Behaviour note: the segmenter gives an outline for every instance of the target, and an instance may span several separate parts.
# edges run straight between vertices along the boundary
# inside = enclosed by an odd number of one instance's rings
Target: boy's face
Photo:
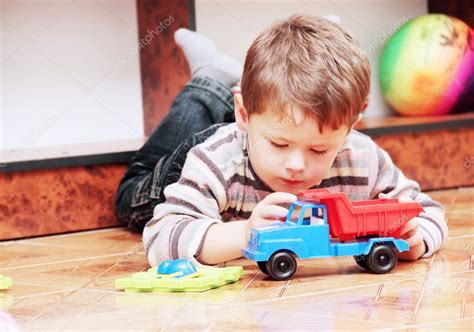
[[[317,122],[309,116],[304,116],[304,111],[297,107],[293,107],[293,115],[294,121],[287,117],[282,117],[269,110],[259,114],[253,114],[249,117],[241,104],[241,97],[236,95],[235,100],[236,112],[236,121],[240,129],[248,133],[248,152],[253,169],[261,180],[274,191],[296,194],[301,190],[320,184],[328,173],[349,132],[349,128],[345,125],[336,130],[325,129],[320,134]]]

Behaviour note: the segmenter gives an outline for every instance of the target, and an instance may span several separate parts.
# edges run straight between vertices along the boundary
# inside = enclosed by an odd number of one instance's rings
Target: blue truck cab
[[[296,271],[297,265],[296,258],[303,259],[320,258],[340,256],[353,256],[357,264],[363,268],[375,273],[388,273],[396,266],[398,257],[396,253],[410,250],[407,241],[390,237],[374,237],[342,242],[337,239],[331,239],[327,216],[326,205],[304,201],[294,201],[290,206],[285,222],[278,222],[265,227],[252,229],[248,246],[242,249],[243,256],[257,262],[261,271],[276,280],[285,280],[291,278]]]

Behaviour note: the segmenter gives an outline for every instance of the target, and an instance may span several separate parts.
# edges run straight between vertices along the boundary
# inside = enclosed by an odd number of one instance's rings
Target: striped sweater
[[[168,186],[163,190],[167,201],[155,207],[153,216],[144,229],[143,238],[146,255],[151,266],[156,266],[165,259],[187,258],[197,263],[195,257],[199,256],[207,231],[212,224],[237,220],[248,219],[257,203],[273,191],[258,178],[252,168],[247,152],[247,134],[238,129],[237,124],[233,123],[220,128],[209,138],[189,151],[179,181]],[[414,181],[407,179],[399,169],[395,166],[386,152],[377,146],[371,138],[354,130],[349,134],[340,152],[318,188],[326,188],[331,192],[344,192],[352,200],[372,199],[377,198],[379,193],[384,193],[391,197],[410,197],[421,204],[424,209],[419,218],[419,228],[427,246],[427,251],[422,257],[428,257],[441,248],[448,236],[443,207],[427,195],[421,192],[418,184]]]

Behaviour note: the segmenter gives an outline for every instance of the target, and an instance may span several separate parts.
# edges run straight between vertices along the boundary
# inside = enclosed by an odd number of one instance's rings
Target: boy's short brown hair
[[[367,58],[354,37],[340,26],[325,19],[308,15],[293,15],[287,19],[279,21],[263,31],[251,45],[246,56],[241,86],[244,105],[248,113],[261,113],[268,108],[276,111],[283,112],[295,104],[302,108],[317,119],[320,131],[327,127],[336,129],[344,124],[351,125],[362,111],[370,89],[370,66]]]

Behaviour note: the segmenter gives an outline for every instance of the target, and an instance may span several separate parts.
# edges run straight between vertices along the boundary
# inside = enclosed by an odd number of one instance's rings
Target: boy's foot
[[[243,68],[242,64],[218,51],[212,41],[203,35],[184,28],[179,28],[174,35],[175,41],[183,50],[191,70],[192,77],[199,76],[206,76],[220,81],[230,86],[235,85],[241,78]]]

